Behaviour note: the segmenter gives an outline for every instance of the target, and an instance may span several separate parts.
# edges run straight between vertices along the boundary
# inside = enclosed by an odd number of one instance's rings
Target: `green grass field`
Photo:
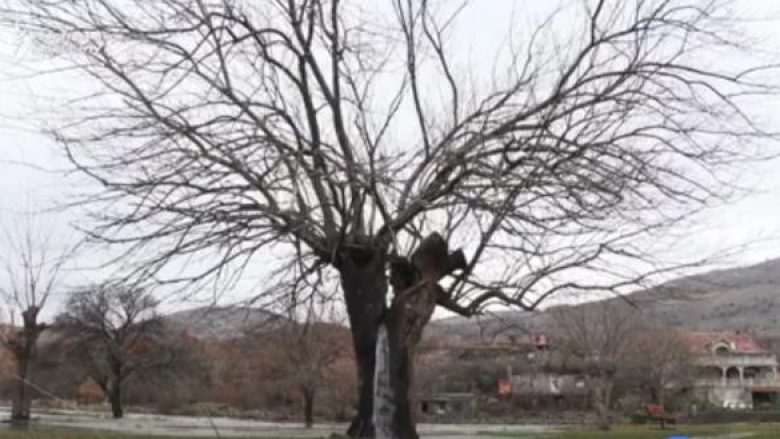
[[[96,430],[82,430],[66,428],[34,428],[27,430],[22,430],[0,429],[0,439],[176,439],[169,436],[165,437],[134,435],[122,434]]]
[[[774,425],[762,424],[758,425],[738,424],[727,424],[723,425],[702,425],[690,426],[682,425],[673,429],[660,430],[656,427],[640,426],[619,426],[608,432],[600,431],[581,431],[565,433],[561,435],[552,436],[556,439],[665,439],[673,435],[701,437],[710,437],[725,436],[733,434],[751,434],[750,439],[780,439],[780,425]]]
[[[730,435],[738,435],[734,437],[757,439],[780,439],[780,424],[724,424],[722,425],[702,425],[688,426],[684,425],[674,428],[669,428],[662,430],[657,427],[630,425],[632,426],[617,426],[609,431],[574,429],[563,433],[546,436],[546,439],[665,439],[671,436],[678,435],[700,438],[723,437]]]

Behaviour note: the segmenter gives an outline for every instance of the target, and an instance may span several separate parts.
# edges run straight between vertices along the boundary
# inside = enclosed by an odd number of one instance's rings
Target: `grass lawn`
[[[754,439],[780,439],[780,424],[726,424],[722,425],[712,425],[682,426],[671,429],[661,430],[656,427],[642,426],[616,426],[608,432],[593,429],[575,428],[565,432],[545,435],[517,435],[506,433],[504,435],[484,432],[478,437],[499,437],[521,439],[537,438],[542,439],[666,439],[671,436],[678,435],[700,438],[719,437],[731,434],[751,434],[751,436],[736,436]],[[148,436],[93,430],[41,427],[28,430],[12,430],[5,428],[0,428],[0,439],[192,439],[185,436]],[[272,439],[265,436],[263,439]]]
[[[40,428],[31,428],[28,430],[23,430],[4,428],[0,429],[0,439],[174,439],[176,438],[166,437],[135,435],[130,435],[97,430],[85,430],[66,428],[55,428],[44,427]]]
[[[70,428],[39,427],[26,430],[17,430],[5,428],[0,428],[0,439],[192,439],[185,436],[156,436],[136,434],[129,434],[99,430],[89,430]],[[285,439],[283,438],[274,438],[264,437],[261,439]],[[206,439],[201,436],[196,439]],[[242,439],[253,439],[251,438],[239,438]]]
[[[656,426],[631,425],[627,426],[616,426],[609,431],[574,429],[563,433],[549,435],[545,439],[664,439],[675,435],[695,437],[712,437],[725,436],[731,434],[745,434],[750,433],[749,439],[780,439],[780,424],[723,424],[721,425],[682,425],[675,428],[668,428],[662,431]]]

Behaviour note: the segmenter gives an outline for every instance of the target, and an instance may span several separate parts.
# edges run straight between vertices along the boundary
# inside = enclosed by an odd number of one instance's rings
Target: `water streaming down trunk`
[[[376,346],[379,327],[386,310],[386,299],[388,290],[385,249],[376,249],[372,251],[353,250],[344,252],[339,261],[339,270],[347,308],[353,340],[358,376],[358,401],[357,412],[350,425],[347,434],[354,438],[375,438],[373,422],[373,410]]]
[[[417,439],[414,416],[414,403],[411,391],[413,376],[413,357],[423,329],[430,319],[438,296],[445,293],[437,283],[446,274],[465,267],[465,258],[460,250],[449,253],[446,241],[439,234],[432,234],[421,242],[411,258],[393,257],[389,265],[391,280],[387,276],[388,258],[384,249],[366,250],[351,250],[339,260],[339,268],[352,332],[358,369],[359,391],[358,411],[348,430],[348,436],[356,438]],[[389,307],[387,303],[388,281],[392,285],[394,296]]]
[[[386,325],[382,323],[378,330],[376,346],[374,383],[374,401],[373,414],[372,418],[375,430],[375,437],[378,439],[394,439],[393,426],[393,421],[395,414],[395,404],[393,391],[390,374],[391,372],[389,339]]]

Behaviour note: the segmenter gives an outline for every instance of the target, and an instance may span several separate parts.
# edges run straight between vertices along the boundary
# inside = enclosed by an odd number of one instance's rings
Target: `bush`
[[[635,424],[647,424],[650,420],[649,416],[643,411],[636,410],[628,415],[630,423]]]

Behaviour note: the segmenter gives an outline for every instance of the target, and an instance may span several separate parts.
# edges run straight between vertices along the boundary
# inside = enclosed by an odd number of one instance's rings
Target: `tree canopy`
[[[362,2],[325,0],[251,2],[170,0],[145,3],[118,0],[62,1],[5,2],[4,16],[33,40],[44,43],[55,38],[69,43],[59,56],[94,82],[94,94],[82,97],[71,123],[55,131],[75,165],[102,184],[99,238],[126,245],[146,275],[166,273],[165,279],[192,280],[221,274],[224,281],[269,249],[295,257],[277,272],[312,279],[324,265],[338,263],[339,249],[371,242],[398,254],[408,254],[421,238],[433,230],[468,248],[468,269],[450,286],[450,299],[439,304],[469,315],[496,301],[531,309],[551,294],[566,290],[618,289],[657,269],[644,263],[645,251],[632,245],[722,193],[718,169],[756,152],[752,142],[770,135],[752,119],[751,99],[775,92],[774,86],[762,81],[765,67],[748,58],[720,2],[634,0],[629,2],[585,1],[563,9],[530,31],[515,29],[488,77],[477,78],[450,41],[468,29],[459,6],[444,2],[394,0],[369,8]],[[188,261],[205,254],[186,274],[164,268],[175,260]],[[735,62],[712,62],[713,57],[736,52]]]

